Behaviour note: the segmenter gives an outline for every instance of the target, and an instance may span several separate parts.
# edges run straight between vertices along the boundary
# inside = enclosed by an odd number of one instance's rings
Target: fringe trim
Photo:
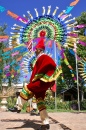
[[[45,103],[43,99],[42,98],[38,98],[37,101],[37,106],[39,111],[41,111],[45,109],[46,109]]]
[[[27,100],[33,97],[34,94],[26,87],[28,86],[25,86],[20,93],[20,96],[25,100]]]
[[[62,72],[62,70],[59,70],[57,67],[53,75],[51,76],[49,76],[45,74],[46,75],[42,74],[39,74],[35,75],[34,79],[31,81],[37,81],[35,80],[39,79],[44,82],[50,82],[55,81]]]

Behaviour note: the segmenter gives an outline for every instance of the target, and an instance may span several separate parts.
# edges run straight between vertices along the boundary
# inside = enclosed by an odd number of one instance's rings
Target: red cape
[[[50,78],[54,73],[56,69],[56,65],[53,59],[49,56],[45,54],[44,54],[40,56],[37,60],[35,65],[33,69],[32,75],[30,81],[34,80],[35,81],[38,79],[42,79],[40,78],[45,77]]]

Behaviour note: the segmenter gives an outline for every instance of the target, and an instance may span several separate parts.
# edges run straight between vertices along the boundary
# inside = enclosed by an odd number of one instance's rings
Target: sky
[[[5,23],[7,23],[8,27],[6,31],[7,35],[8,34],[12,31],[11,28],[11,26],[12,28],[14,23],[15,25],[15,23],[19,25],[23,25],[21,26],[25,25],[19,21],[17,21],[13,18],[7,15],[7,11],[9,10],[18,15],[19,16],[23,17],[23,13],[24,14],[28,15],[27,14],[28,9],[34,17],[34,19],[36,15],[35,14],[34,8],[38,8],[37,9],[39,13],[40,16],[42,13],[42,7],[45,6],[46,10],[47,13],[48,6],[52,5],[51,6],[51,12],[52,14],[56,6],[60,7],[59,8],[59,10],[58,10],[56,15],[61,14],[59,13],[63,11],[61,10],[65,10],[67,7],[68,6],[69,6],[71,2],[76,1],[74,0],[0,0],[0,6],[3,6],[6,10],[4,12],[0,12],[0,26],[4,24]],[[86,11],[86,0],[79,0],[79,3],[75,5],[75,6],[71,12],[70,12],[72,15],[72,17],[76,17],[80,16],[82,12]]]

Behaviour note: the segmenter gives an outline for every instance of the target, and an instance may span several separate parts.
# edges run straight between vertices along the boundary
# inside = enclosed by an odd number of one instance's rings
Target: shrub
[[[72,100],[74,101],[70,101],[70,109],[77,110],[78,110],[78,105],[77,100]]]
[[[57,102],[57,109],[61,109],[68,110],[70,109],[70,103],[68,102],[59,102],[61,101]]]
[[[23,105],[22,112],[26,112],[27,108],[28,105],[29,107],[29,103],[27,102]]]
[[[52,95],[52,93],[49,89],[46,94],[45,103],[45,104],[48,110],[49,109],[54,109],[55,107],[55,99]]]
[[[7,99],[7,103],[8,101],[7,107],[10,108],[14,107],[16,103],[16,97],[10,97],[8,98]]]
[[[82,100],[84,101],[81,101],[80,106],[81,106],[81,110],[86,110],[86,100]]]

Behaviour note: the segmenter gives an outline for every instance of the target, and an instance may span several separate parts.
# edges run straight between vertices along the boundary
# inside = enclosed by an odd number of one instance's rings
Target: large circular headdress
[[[36,38],[40,37],[44,37],[55,41],[56,42],[61,43],[59,44],[63,45],[68,42],[68,41],[71,37],[71,31],[73,31],[73,28],[76,23],[77,22],[70,24],[72,23],[70,22],[75,20],[75,18],[71,19],[68,20],[68,19],[71,15],[72,14],[67,14],[66,15],[65,10],[58,15],[58,17],[55,16],[58,9],[58,7],[56,7],[56,8],[52,14],[50,14],[51,8],[51,6],[48,6],[48,10],[46,14],[45,11],[45,7],[43,7],[43,12],[41,16],[38,15],[38,13],[37,9],[35,9],[36,15],[36,16],[34,19],[33,17],[30,12],[31,11],[27,11],[28,15],[29,16],[24,15],[25,19],[26,17],[25,21],[23,21],[26,25],[24,27],[14,24],[15,27],[11,28],[14,30],[16,30],[16,31],[16,32],[11,33],[14,35],[14,34],[18,36],[17,37],[15,36],[21,45],[21,43],[23,43],[27,45],[28,45],[30,41]],[[19,31],[17,33],[17,30]]]
[[[26,46],[27,49],[28,47],[28,52],[25,50],[26,51],[23,57],[22,69],[25,74],[25,72],[27,73],[31,70],[31,66],[30,65],[35,59],[31,52],[36,44],[40,38],[41,37],[45,38],[45,45],[47,49],[46,48],[46,53],[52,53],[49,55],[52,55],[53,51],[51,50],[55,49],[54,44],[55,42],[58,52],[59,50],[58,57],[58,65],[60,65],[60,62],[61,56],[65,55],[62,53],[64,52],[62,48],[62,47],[67,46],[69,46],[70,40],[71,39],[75,40],[78,38],[73,38],[73,33],[70,32],[73,31],[73,27],[75,26],[76,22],[75,22],[71,24],[71,21],[73,21],[76,19],[74,18],[68,20],[69,17],[71,17],[71,14],[66,14],[66,12],[65,10],[61,12],[58,16],[55,16],[59,8],[57,6],[55,9],[53,13],[51,14],[50,15],[51,10],[51,6],[48,6],[48,10],[47,13],[45,7],[43,7],[43,12],[41,16],[39,16],[37,9],[35,9],[36,15],[35,19],[30,12],[31,11],[27,11],[28,15],[24,15],[23,14],[24,18],[22,22],[26,24],[25,25],[24,27],[14,24],[14,27],[12,28],[14,31],[15,32],[11,33],[13,38],[11,38],[10,43],[10,45],[15,46],[19,43],[22,47],[22,44]],[[66,57],[65,63],[68,65],[69,64]],[[28,58],[28,54],[32,56]]]

